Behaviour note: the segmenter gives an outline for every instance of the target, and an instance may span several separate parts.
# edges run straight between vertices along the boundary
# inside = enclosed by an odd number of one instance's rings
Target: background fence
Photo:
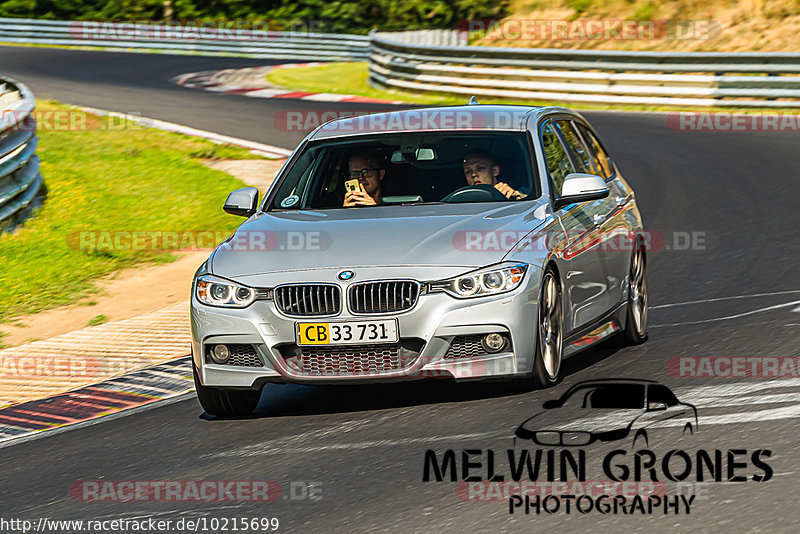
[[[63,21],[0,18],[0,42],[94,46],[121,50],[307,60],[370,60],[370,82],[378,86],[416,92],[433,92],[466,96],[473,95],[521,100],[643,105],[769,107],[800,108],[800,53],[686,53],[504,48],[466,45],[466,33],[450,30],[425,30],[398,32],[373,32],[369,36],[296,32],[258,31],[257,27],[237,33],[218,28],[190,31],[192,27],[145,24],[141,22]]]
[[[522,49],[478,46],[436,46],[415,40],[410,32],[370,34],[370,80],[376,85],[409,91],[487,96],[523,100],[652,105],[764,107],[800,107],[800,53],[675,53],[552,49]]]
[[[35,130],[35,121],[32,115],[35,105],[34,96],[27,87],[13,80],[0,78],[0,232],[12,229],[29,215],[39,202],[44,193],[43,181],[39,171],[39,160],[35,153],[38,140]]]
[[[230,30],[197,28],[194,32],[190,26],[173,27],[120,21],[64,21],[6,18],[0,18],[0,42],[77,46],[92,46],[123,50],[210,55],[307,60],[363,60],[369,57],[369,37],[360,35],[268,31],[259,29],[255,22],[250,27]]]

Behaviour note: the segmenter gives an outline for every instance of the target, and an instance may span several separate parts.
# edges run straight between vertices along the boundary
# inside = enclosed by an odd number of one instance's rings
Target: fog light
[[[496,333],[492,333],[484,336],[481,341],[482,346],[487,352],[492,353],[500,352],[506,345],[506,339],[503,335]]]
[[[227,362],[230,355],[229,350],[227,346],[223,344],[220,344],[215,346],[211,352],[211,357],[214,362],[219,364],[223,364]]]

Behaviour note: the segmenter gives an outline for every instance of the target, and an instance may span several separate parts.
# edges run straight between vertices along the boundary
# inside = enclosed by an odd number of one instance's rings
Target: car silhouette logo
[[[518,427],[515,433],[516,438],[532,441],[542,446],[585,446],[597,441],[605,442],[631,439],[634,447],[652,445],[654,435],[658,429],[661,440],[671,441],[681,436],[692,436],[697,430],[697,411],[694,405],[679,401],[669,388],[657,382],[647,380],[625,379],[601,379],[580,382],[568,390],[561,398],[549,400],[542,404],[543,411],[529,418]]]
[[[338,279],[344,281],[352,279],[355,275],[355,272],[351,270],[345,270],[340,272],[339,272],[337,276]]]

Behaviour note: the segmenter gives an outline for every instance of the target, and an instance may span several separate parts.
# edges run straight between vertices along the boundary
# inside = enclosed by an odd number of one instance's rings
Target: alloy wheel
[[[555,380],[560,370],[562,350],[562,308],[560,291],[555,277],[552,272],[547,272],[544,277],[540,302],[539,317],[539,334],[540,352],[545,371],[550,380]]]
[[[643,248],[640,246],[635,250],[632,260],[630,278],[630,301],[632,316],[634,323],[635,330],[639,336],[644,336],[647,328],[648,308],[647,290],[646,267],[645,257]]]

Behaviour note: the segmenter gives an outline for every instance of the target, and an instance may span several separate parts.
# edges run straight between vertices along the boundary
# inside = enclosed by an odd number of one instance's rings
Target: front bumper
[[[331,318],[291,318],[280,313],[272,300],[260,300],[243,309],[225,309],[202,304],[192,294],[191,309],[192,349],[194,364],[200,372],[201,381],[206,386],[240,388],[258,387],[265,382],[322,383],[374,382],[416,379],[431,377],[451,377],[457,379],[482,379],[526,374],[532,370],[535,347],[540,272],[531,265],[521,286],[512,292],[494,296],[458,300],[443,292],[421,294],[413,308],[396,314],[352,315],[345,304],[339,315]],[[364,363],[390,357],[370,345],[337,346],[338,350],[316,347],[296,347],[295,323],[303,322],[362,320],[373,319],[397,319],[400,339],[398,348],[403,364],[383,371],[362,371]],[[224,364],[213,363],[207,356],[209,346],[217,344],[249,346],[254,349],[253,358]],[[501,351],[493,354],[476,349],[475,340],[487,333],[501,333],[511,342]],[[335,281],[336,269],[301,273],[312,277],[297,282]],[[316,363],[313,374],[296,366],[291,356],[300,354],[311,355]],[[388,278],[384,270],[360,276],[360,281]],[[343,372],[339,362],[349,362],[351,372]],[[339,282],[343,296],[347,294],[348,282]],[[381,347],[389,352],[392,347]]]

